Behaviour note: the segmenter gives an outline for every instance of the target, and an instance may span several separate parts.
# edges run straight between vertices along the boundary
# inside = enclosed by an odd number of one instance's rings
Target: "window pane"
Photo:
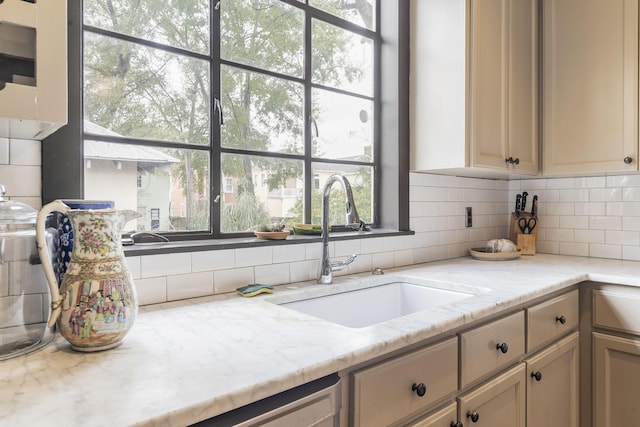
[[[132,137],[204,144],[209,144],[210,87],[208,62],[189,58],[94,34],[85,32],[84,57],[84,117],[91,122],[119,135]]]
[[[373,102],[359,98],[323,90],[315,89],[312,93],[313,115],[318,128],[312,132],[314,156],[324,158],[364,161],[373,161],[373,133],[374,129]]]
[[[309,0],[310,5],[332,14],[353,23],[373,30],[375,26],[375,0]]]
[[[355,206],[361,220],[371,224],[372,221],[373,167],[357,165],[314,163],[312,167],[313,176],[319,181],[319,188],[313,190],[312,195],[312,223],[321,224],[322,200],[322,195],[326,181],[332,174],[340,174],[346,177],[352,188]],[[329,224],[336,224],[340,225],[345,224],[345,196],[342,186],[338,183],[334,183],[330,195]]]
[[[243,149],[301,154],[304,150],[303,126],[304,96],[304,89],[303,85],[257,73],[230,67],[222,67],[223,95],[222,103],[225,116],[225,122],[221,129],[223,146]]]
[[[238,232],[250,230],[258,225],[284,221],[288,223],[302,218],[303,206],[303,161],[231,154],[222,154],[222,182],[230,183],[222,194],[221,213],[221,232]]]
[[[303,50],[304,36],[304,10],[286,4],[278,0],[233,0],[221,2],[221,55],[223,59],[293,76],[302,77],[304,66],[304,54]]]
[[[317,20],[312,21],[312,79],[314,83],[337,88],[369,96],[373,96],[373,80],[374,74],[373,51],[373,40]]]
[[[144,216],[137,220],[137,230],[168,232],[192,230],[209,231],[209,161],[208,152],[192,150],[158,148],[138,145],[91,141],[87,140],[84,144],[84,173],[85,199],[114,200],[116,209],[130,209],[140,211]]]
[[[85,24],[185,49],[204,54],[209,54],[209,4],[210,0],[183,0],[179,1],[157,0],[84,0],[84,20]]]

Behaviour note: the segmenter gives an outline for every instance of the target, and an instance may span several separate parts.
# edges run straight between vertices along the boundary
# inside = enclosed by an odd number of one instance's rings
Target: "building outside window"
[[[380,39],[376,29],[376,0],[351,2],[342,0],[309,1],[243,0],[212,2],[205,0],[161,1],[87,0],[83,2],[83,70],[84,158],[106,162],[103,168],[85,169],[85,198],[114,199],[118,208],[137,209],[142,199],[164,204],[160,212],[167,220],[154,219],[154,224],[162,224],[157,231],[192,231],[218,234],[244,232],[256,225],[284,217],[293,222],[319,222],[320,194],[315,175],[323,181],[333,173],[344,173],[353,185],[359,214],[369,223],[373,222],[376,134],[375,115],[377,99],[374,87],[379,75],[375,59]],[[334,223],[342,223],[340,195],[336,185]],[[218,203],[210,203],[222,189],[226,193],[230,184],[237,191],[233,198],[221,197]],[[287,209],[270,197],[295,194],[295,200],[286,202]],[[183,206],[182,218],[169,216],[171,204]],[[108,168],[110,160],[124,166]],[[260,190],[254,177],[260,177]]]
[[[406,118],[400,85],[404,84],[399,38],[404,37],[396,14],[406,9],[401,1],[386,3],[376,0],[177,0],[88,0],[68,4],[70,28],[69,74],[70,78],[70,122],[43,145],[43,201],[58,197],[115,200],[117,208],[139,210],[141,205],[158,208],[157,231],[173,239],[245,235],[254,226],[278,218],[293,222],[320,222],[321,190],[330,174],[342,173],[351,181],[360,217],[375,227],[390,224],[406,231],[408,221],[397,215],[398,191],[382,191],[386,185],[408,180],[408,172],[402,170],[405,142],[400,125]],[[338,185],[332,193],[330,224],[344,223],[344,206]],[[58,180],[59,164],[48,164],[51,153],[64,160],[76,180]],[[387,152],[401,160],[397,162],[381,162]],[[150,216],[137,224],[151,224]],[[230,178],[233,193],[226,193]],[[383,128],[380,117],[391,124]],[[385,75],[392,81],[382,86]]]

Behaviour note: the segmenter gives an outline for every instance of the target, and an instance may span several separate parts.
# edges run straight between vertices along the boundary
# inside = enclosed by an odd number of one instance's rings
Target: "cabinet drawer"
[[[456,337],[445,341],[357,372],[353,374],[353,415],[354,425],[366,427],[387,426],[418,412],[457,390],[458,349]],[[420,397],[416,390],[412,390],[413,384],[417,386],[423,384],[426,388],[426,393]]]
[[[622,288],[613,290],[593,290],[593,326],[607,328],[640,335],[640,289],[636,288]]]
[[[579,320],[579,298],[578,291],[576,290],[548,301],[527,309],[528,332],[527,345],[527,351],[531,352],[533,350],[544,344],[551,342],[571,331],[577,328]]]
[[[514,314],[461,334],[461,387],[463,388],[478,379],[508,364],[523,355],[525,350],[524,327],[524,311],[520,311]]]

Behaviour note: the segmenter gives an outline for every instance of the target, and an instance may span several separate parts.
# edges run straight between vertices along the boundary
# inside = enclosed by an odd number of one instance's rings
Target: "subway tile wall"
[[[331,257],[335,259],[345,259],[352,254],[358,254],[358,258],[338,275],[370,271],[376,267],[389,268],[462,256],[473,246],[483,246],[487,240],[507,235],[509,182],[503,181],[422,174],[410,174],[410,225],[415,234],[406,236],[382,237],[343,241],[331,241],[329,245]],[[321,247],[319,242],[309,243],[207,251],[181,254],[128,257],[127,262],[134,277],[142,305],[181,299],[232,292],[238,287],[251,283],[273,285],[315,280]],[[466,227],[466,207],[472,207],[474,227]]]
[[[574,178],[534,179],[509,182],[509,198],[515,204],[516,194],[527,190],[529,201],[535,193],[539,198],[539,207],[540,227],[537,237],[537,251],[545,253],[640,261],[640,175],[621,175]]]
[[[0,263],[0,345],[9,348],[23,344],[26,331],[33,335],[28,338],[39,337],[43,333],[50,303],[49,293],[43,271],[38,265],[31,265],[29,261],[31,256],[36,255],[35,239],[31,242],[27,240],[23,236],[9,233],[2,238],[2,259]],[[5,186],[7,196],[32,206],[36,209],[40,207],[41,187],[41,157],[39,141],[0,138],[0,184]]]
[[[415,235],[330,242],[331,256],[341,260],[353,253],[359,254],[358,259],[340,274],[368,271],[376,267],[387,268],[464,256],[470,247],[483,246],[488,239],[507,237],[509,218],[518,192],[526,191],[539,196],[539,224],[537,252],[619,259],[640,260],[640,175],[608,176],[581,178],[548,178],[506,181],[411,173],[410,178],[410,225]],[[128,257],[127,262],[135,279],[141,304],[150,304],[222,293],[233,292],[237,287],[255,282],[273,285],[311,280],[315,279],[320,250],[320,243],[310,243],[150,256]],[[6,186],[8,196],[39,209],[41,201],[40,142],[0,138],[0,183]],[[473,227],[466,227],[465,207],[472,207]]]

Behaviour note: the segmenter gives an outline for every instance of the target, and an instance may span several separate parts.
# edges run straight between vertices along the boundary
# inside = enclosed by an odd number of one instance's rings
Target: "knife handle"
[[[533,198],[531,211],[531,215],[533,218],[537,218],[538,204],[538,196],[534,194]]]
[[[522,193],[521,209],[522,212],[524,213],[526,209],[526,201],[528,194],[526,191]]]
[[[520,213],[520,210],[521,196],[519,193],[516,197],[515,213],[516,217],[518,217]]]

